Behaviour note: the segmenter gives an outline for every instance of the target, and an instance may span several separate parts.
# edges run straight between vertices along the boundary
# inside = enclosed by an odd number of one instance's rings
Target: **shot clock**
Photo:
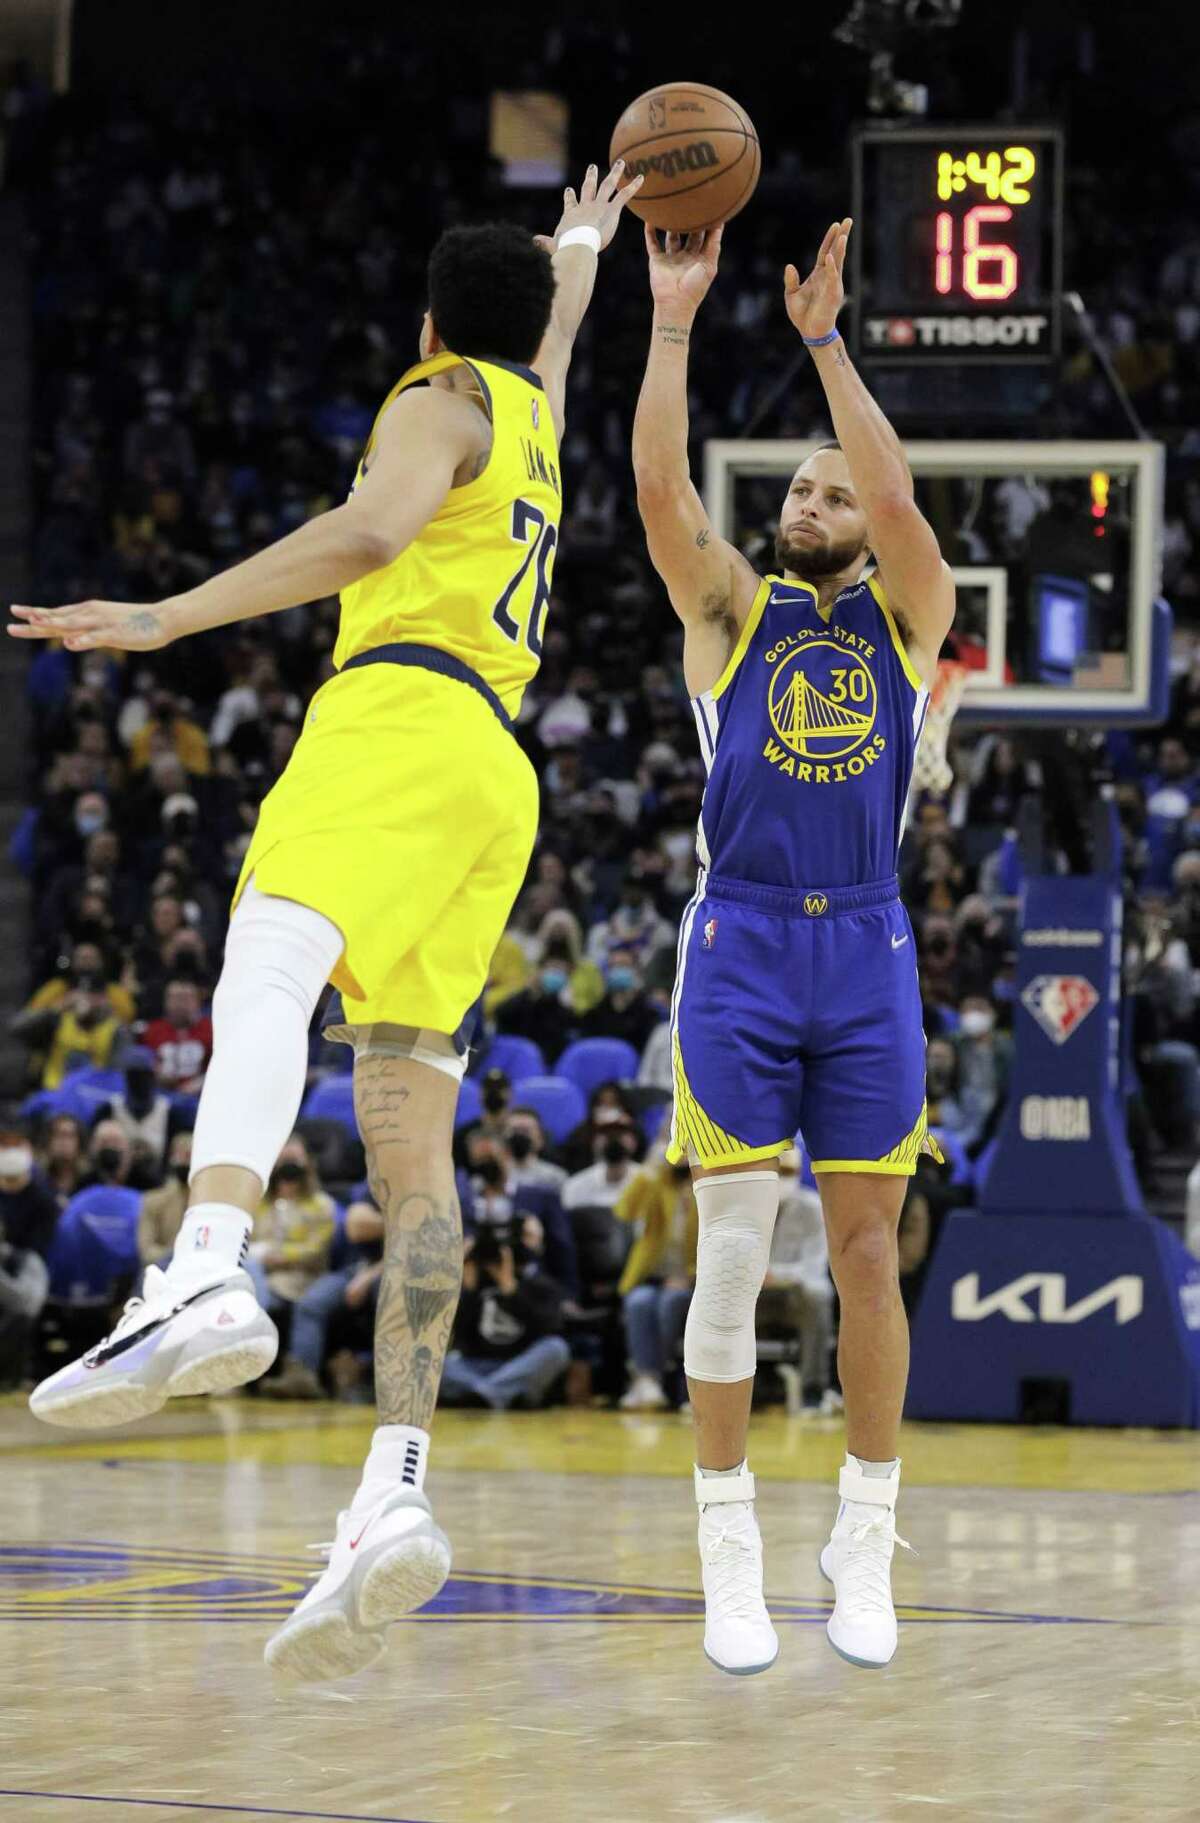
[[[1054,359],[1059,347],[1062,221],[1062,135],[1056,128],[862,128],[854,140],[853,349],[861,360],[896,364],[1034,362]]]

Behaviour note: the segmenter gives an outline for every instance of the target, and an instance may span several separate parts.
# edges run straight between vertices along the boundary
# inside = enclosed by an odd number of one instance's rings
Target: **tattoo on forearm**
[[[461,1281],[463,1255],[460,1212],[453,1196],[447,1201],[420,1190],[399,1199],[387,1207],[388,1234],[375,1326],[375,1369],[377,1406],[381,1423],[407,1423],[427,1428],[435,1407],[442,1368],[451,1333]]]
[[[665,325],[657,325],[657,333],[664,342],[671,346],[686,346],[689,340],[689,332],[677,326]]]
[[[711,533],[706,529],[701,531],[696,535],[695,542],[697,547],[703,549],[707,547],[710,541]]]
[[[139,610],[131,615],[129,623],[130,630],[138,636],[157,636],[161,631],[161,625],[157,615],[148,610]]]
[[[835,358],[835,363],[841,367],[845,367],[847,364],[843,347],[839,341],[836,349]]]

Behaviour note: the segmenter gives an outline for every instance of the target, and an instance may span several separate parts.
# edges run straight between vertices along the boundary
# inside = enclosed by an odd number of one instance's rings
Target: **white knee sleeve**
[[[695,1188],[700,1222],[696,1282],[685,1329],[684,1366],[689,1378],[726,1384],[753,1377],[756,1364],[755,1307],[766,1271],[779,1202],[779,1177],[774,1171],[749,1171],[704,1179]]]
[[[320,995],[344,948],[342,935],[329,919],[297,902],[261,894],[250,881],[230,922],[223,968],[213,1001],[214,1053],[205,1081],[194,1133],[191,1175],[212,1165],[236,1165],[254,1172],[265,1184],[298,1115],[307,1074],[309,1025]]]

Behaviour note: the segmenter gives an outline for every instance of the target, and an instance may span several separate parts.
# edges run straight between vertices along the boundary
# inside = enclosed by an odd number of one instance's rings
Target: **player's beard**
[[[788,536],[778,530],[775,539],[775,561],[781,571],[788,571],[806,581],[816,582],[841,572],[865,554],[868,548],[865,544],[852,542],[833,543],[802,541],[796,538],[794,530]]]

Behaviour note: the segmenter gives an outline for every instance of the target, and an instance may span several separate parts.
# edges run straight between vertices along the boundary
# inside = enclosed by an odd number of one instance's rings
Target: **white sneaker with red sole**
[[[281,1676],[304,1682],[319,1682],[350,1676],[374,1662],[385,1651],[384,1628],[425,1605],[439,1593],[451,1571],[451,1544],[433,1519],[430,1504],[424,1494],[402,1483],[381,1497],[377,1490],[338,1516],[337,1535],[332,1545],[317,1547],[328,1554],[329,1566],[267,1645],[264,1655],[268,1667]]]

